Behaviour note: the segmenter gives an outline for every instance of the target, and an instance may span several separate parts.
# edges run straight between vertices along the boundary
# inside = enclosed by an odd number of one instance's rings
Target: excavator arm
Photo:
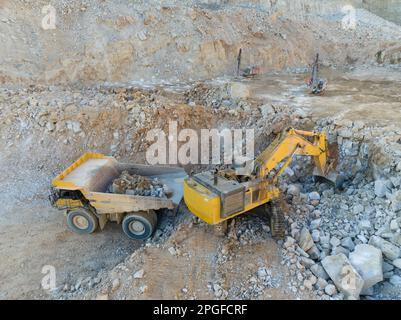
[[[330,158],[327,140],[325,133],[320,133],[298,130],[290,128],[280,134],[267,149],[262,152],[255,160],[255,173],[258,178],[263,178],[269,175],[271,171],[284,161],[284,162],[273,178],[275,181],[278,177],[290,163],[294,155],[312,156],[314,160],[316,168],[316,174],[332,181],[333,175],[331,172],[336,164],[334,159]]]

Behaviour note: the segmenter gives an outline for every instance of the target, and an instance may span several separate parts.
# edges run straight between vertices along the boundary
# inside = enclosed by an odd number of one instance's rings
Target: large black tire
[[[90,234],[96,231],[99,225],[99,221],[95,214],[88,210],[84,208],[80,208],[71,210],[67,214],[67,225],[70,230],[78,234]]]
[[[267,210],[269,218],[272,237],[272,238],[276,240],[280,240],[284,239],[285,235],[285,220],[283,211],[281,206],[280,201],[271,201],[271,202],[267,204]]]
[[[156,228],[157,224],[157,215],[153,210],[148,212],[139,212],[128,214],[125,216],[122,222],[122,227],[124,232],[129,238],[137,240],[145,240],[151,237]]]

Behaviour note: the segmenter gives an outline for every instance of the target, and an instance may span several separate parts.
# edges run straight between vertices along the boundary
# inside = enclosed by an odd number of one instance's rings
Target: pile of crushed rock
[[[331,138],[338,142],[341,156],[341,168],[348,178],[345,191],[341,192],[335,190],[325,183],[316,183],[311,180],[301,181],[304,160],[298,159],[289,171],[289,181],[283,187],[286,193],[289,214],[286,218],[288,226],[288,234],[283,244],[283,263],[288,266],[292,275],[297,279],[292,286],[293,291],[310,289],[321,299],[398,299],[401,287],[401,190],[400,157],[398,147],[390,142],[397,142],[401,133],[397,130],[384,131],[377,127],[365,127],[363,123],[348,121],[340,124],[331,120],[324,123],[326,130],[335,134]]]
[[[118,178],[114,179],[113,183],[110,186],[110,192],[118,194],[136,195],[139,196],[165,197],[168,192],[167,187],[160,182],[157,178],[150,178],[143,176],[134,174],[130,174],[128,171],[124,170]]]

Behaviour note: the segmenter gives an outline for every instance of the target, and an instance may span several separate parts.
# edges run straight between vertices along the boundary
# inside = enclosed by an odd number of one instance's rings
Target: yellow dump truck
[[[180,202],[182,198],[182,184],[186,174],[182,168],[162,166],[151,166],[135,164],[120,163],[115,158],[96,153],[87,152],[83,155],[69,167],[53,179],[50,200],[53,206],[65,212],[69,229],[79,234],[91,234],[99,228],[103,229],[108,221],[121,223],[124,232],[129,238],[144,240],[152,235],[157,225],[157,212],[163,209],[174,209]],[[110,192],[110,186],[116,178],[120,176],[123,171],[152,179],[156,178],[169,189],[169,193],[160,197],[150,196],[143,196],[127,194],[118,194]]]

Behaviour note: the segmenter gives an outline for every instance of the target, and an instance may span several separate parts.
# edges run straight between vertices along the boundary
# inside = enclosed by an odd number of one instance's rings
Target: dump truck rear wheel
[[[122,222],[122,227],[124,232],[129,238],[139,240],[145,240],[151,237],[156,228],[157,224],[157,217],[156,212],[150,211],[148,212],[142,212],[132,213],[125,216]]]
[[[96,216],[90,211],[83,208],[79,208],[81,209],[76,209],[72,210],[67,213],[67,224],[69,229],[74,232],[78,234],[89,234],[95,232],[99,226],[99,222]]]
[[[276,201],[275,201],[268,203],[268,214],[270,222],[270,226],[271,232],[273,239],[278,240],[284,239],[285,233],[285,220],[283,211],[281,207],[280,202]]]

